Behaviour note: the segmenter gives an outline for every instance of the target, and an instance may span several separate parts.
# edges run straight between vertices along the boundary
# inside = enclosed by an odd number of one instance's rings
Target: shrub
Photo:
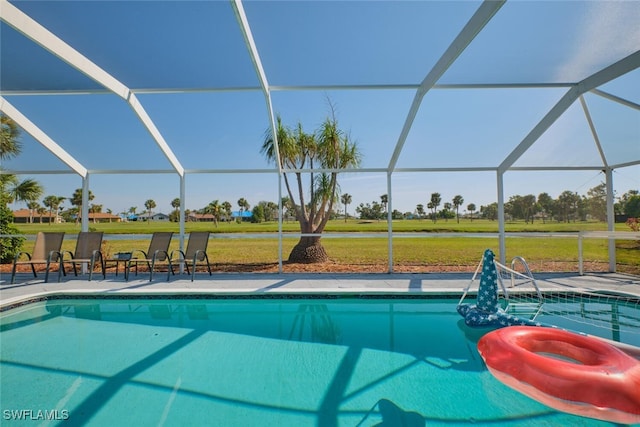
[[[19,252],[25,239],[22,237],[4,237],[0,239],[0,263],[9,263],[13,261],[15,257]],[[12,212],[5,203],[0,203],[0,235],[16,235],[21,233],[13,224],[13,214]]]

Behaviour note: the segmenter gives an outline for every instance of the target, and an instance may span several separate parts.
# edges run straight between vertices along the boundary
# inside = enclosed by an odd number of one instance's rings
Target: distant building
[[[137,215],[137,219],[133,220],[146,221],[150,220],[153,221],[157,221],[161,222],[166,221],[164,222],[169,221],[169,217],[167,214],[161,213],[155,213],[150,216],[149,217],[149,213],[144,213]]]
[[[102,222],[100,223],[109,222],[121,222],[121,218],[119,215],[115,215],[110,213],[104,213],[100,212],[96,213],[91,213],[91,211],[88,215],[89,222]],[[79,215],[79,220],[82,220],[82,215]]]
[[[240,218],[244,221],[249,219],[250,221],[253,216],[252,212],[250,211],[232,211],[231,216],[232,219],[235,220],[239,218]]]
[[[216,220],[215,219],[214,215],[209,213],[205,214],[201,214],[193,212],[190,212],[187,217],[187,221],[200,222],[213,222]]]
[[[41,215],[34,211],[27,209],[20,209],[13,212],[14,218],[14,223],[29,223],[31,218],[33,218],[33,223],[54,223],[57,221],[57,223],[63,222],[60,216],[56,217],[55,213],[49,213],[49,211]]]

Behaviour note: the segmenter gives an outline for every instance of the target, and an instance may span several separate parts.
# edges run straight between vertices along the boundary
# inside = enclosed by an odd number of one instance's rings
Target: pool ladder
[[[544,302],[543,295],[536,282],[525,259],[520,256],[516,256],[512,260],[509,268],[495,261],[499,273],[498,278],[506,303],[505,312],[522,318],[527,317],[531,320],[535,320],[537,316],[541,313]],[[505,279],[508,279],[508,286],[505,286]]]

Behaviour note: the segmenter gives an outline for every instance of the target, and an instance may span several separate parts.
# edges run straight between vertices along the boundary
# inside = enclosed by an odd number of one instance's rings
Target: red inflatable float
[[[601,340],[554,328],[522,326],[511,326],[487,333],[478,341],[478,349],[490,372],[503,383],[557,410],[607,421],[628,424],[640,423],[640,362],[619,349]]]

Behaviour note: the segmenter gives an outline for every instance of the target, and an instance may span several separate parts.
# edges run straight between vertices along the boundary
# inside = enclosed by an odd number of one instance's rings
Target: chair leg
[[[205,259],[208,271],[210,276],[212,275],[212,273],[209,260],[207,255],[205,252]]]
[[[150,274],[149,281],[151,282],[153,277],[153,273],[155,266],[155,256],[152,260],[150,267]]]
[[[48,283],[49,274],[50,270],[50,260],[47,260],[45,273],[45,277],[44,282],[47,283]],[[58,281],[60,281],[59,279]]]
[[[106,267],[104,259],[101,254],[100,257],[100,263],[102,270],[103,280],[106,280]]]
[[[11,283],[12,284],[16,283],[15,282],[15,276],[16,268],[17,266],[15,262],[14,262],[12,270]]]

